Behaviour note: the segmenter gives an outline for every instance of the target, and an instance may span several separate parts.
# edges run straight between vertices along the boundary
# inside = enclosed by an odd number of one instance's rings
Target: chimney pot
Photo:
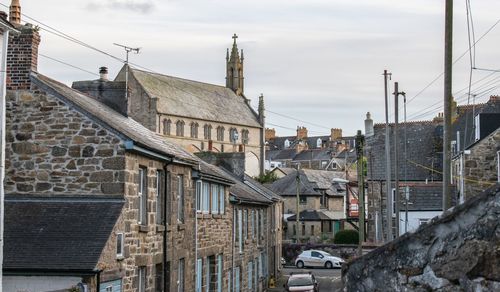
[[[107,81],[108,79],[108,68],[103,66],[99,68],[100,80]]]
[[[0,11],[0,18],[4,20],[7,20],[8,15],[7,14],[5,11]]]

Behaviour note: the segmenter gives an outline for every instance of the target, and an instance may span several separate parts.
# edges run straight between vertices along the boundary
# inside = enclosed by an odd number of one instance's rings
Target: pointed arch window
[[[236,128],[231,128],[229,132],[230,137],[229,138],[232,143],[236,143],[238,141],[239,137],[239,136],[238,132]]]
[[[184,136],[184,130],[185,122],[181,120],[178,120],[176,123],[176,135],[182,137]]]
[[[193,121],[190,125],[190,132],[191,138],[198,138],[198,130],[199,126],[198,123],[194,122]]]
[[[249,141],[249,131],[247,129],[243,129],[241,135],[242,133],[242,143],[246,145],[248,145]]]
[[[217,141],[224,141],[224,131],[225,131],[224,127],[220,126],[218,127],[217,128]]]
[[[213,139],[211,138],[212,126],[209,124],[205,124],[204,127],[204,139],[209,140]]]
[[[171,123],[172,123],[170,119],[164,119],[163,122],[163,135],[170,135],[171,133]]]

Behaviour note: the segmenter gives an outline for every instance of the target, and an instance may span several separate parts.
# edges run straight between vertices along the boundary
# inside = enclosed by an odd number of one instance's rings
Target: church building
[[[142,70],[125,65],[113,81],[107,80],[107,68],[101,67],[101,79],[90,81],[79,81],[73,83],[73,88],[96,97],[113,108],[134,119],[149,129],[162,136],[165,140],[180,145],[190,152],[195,153],[204,151],[223,152],[244,152],[246,160],[246,173],[252,176],[256,176],[263,172],[264,158],[264,105],[263,96],[259,96],[259,104],[257,112],[252,108],[244,93],[244,61],[243,50],[239,51],[236,42],[238,36],[234,35],[232,49],[226,53],[226,86],[205,83]]]

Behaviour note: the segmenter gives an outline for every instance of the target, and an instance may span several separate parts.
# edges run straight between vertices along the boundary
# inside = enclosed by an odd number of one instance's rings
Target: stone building
[[[233,36],[234,41],[230,55],[228,50],[226,58],[227,71],[226,80],[226,86],[221,86],[145,71],[130,67],[123,67],[114,80],[110,81],[105,78],[95,81],[81,81],[73,83],[73,88],[91,94],[108,103],[121,105],[121,109],[129,116],[136,120],[152,131],[162,135],[164,139],[182,146],[192,153],[203,151],[226,152],[244,152],[246,156],[246,171],[249,175],[256,176],[263,172],[264,150],[264,100],[262,94],[259,98],[259,104],[257,113],[250,105],[250,100],[244,95],[243,56],[243,51],[239,52],[236,43],[237,36]],[[125,99],[125,93],[116,88],[125,88],[125,82],[127,71],[129,96]]]
[[[454,180],[462,191],[461,197],[466,200],[474,195],[479,193],[500,182],[500,127],[488,135],[469,146],[457,157],[453,161],[455,167],[456,173],[461,175]]]
[[[262,228],[272,218],[280,217],[279,197],[270,194],[254,181],[247,187],[261,197],[261,204],[251,201],[245,202],[258,213],[255,220],[261,224],[261,240],[248,257],[236,259],[235,248],[235,208],[239,207],[244,194],[230,189],[241,183],[228,172],[204,162],[181,147],[152,131],[126,114],[121,104],[108,102],[112,95],[97,97],[83,94],[37,72],[38,45],[40,40],[37,29],[29,25],[18,25],[22,33],[11,38],[9,45],[7,113],[6,152],[7,157],[5,186],[6,196],[3,291],[66,290],[79,285],[86,286],[89,291],[195,291],[198,281],[211,291],[227,291],[237,283],[243,284],[248,273],[235,278],[236,260],[242,267],[249,267],[248,259],[259,257],[257,271],[266,271],[258,274],[259,292],[265,289],[270,275],[277,276],[281,241],[281,224],[276,222],[276,228]],[[126,87],[118,83],[108,85],[120,92]]]
[[[304,127],[297,127],[297,136],[285,136],[281,137],[277,136],[275,129],[266,129],[266,150],[265,169],[269,171],[277,167],[297,167],[297,165],[305,169],[328,170],[334,171],[345,170],[346,164],[346,153],[353,149],[354,145],[354,137],[342,137],[342,129],[332,128],[330,136],[308,136],[308,130]],[[352,160],[351,156],[348,160]]]
[[[233,218],[233,229],[231,249],[233,257],[231,262],[232,273],[227,274],[229,278],[233,277],[233,288],[237,291],[265,291],[270,277],[277,278],[281,271],[280,260],[281,256],[282,230],[282,201],[281,197],[254,180],[249,176],[245,174],[245,157],[243,153],[227,153],[201,152],[196,154],[206,162],[220,167],[222,172],[235,183],[229,188],[230,198],[230,206]],[[199,213],[208,213],[202,208]],[[203,283],[198,283],[198,287],[203,287]]]
[[[402,123],[398,127],[399,139],[399,149],[398,153],[399,165],[398,171],[400,183],[400,212],[405,210],[405,198],[404,193],[407,188],[409,192],[408,204],[410,205],[417,194],[425,194],[429,196],[441,194],[442,184],[441,172],[442,168],[442,124],[438,121],[418,121],[414,122]],[[372,128],[368,122],[368,128],[364,131],[372,135],[366,135],[365,150],[365,155],[367,163],[366,190],[367,206],[368,214],[366,232],[367,232],[366,241],[381,242],[387,239],[387,212],[391,212],[393,230],[392,235],[396,234],[395,225],[396,211],[395,198],[396,194],[395,183],[394,155],[391,155],[391,192],[392,204],[387,205],[387,201],[385,139],[385,124],[375,124]],[[394,124],[390,124],[390,153],[394,154]],[[400,225],[404,226],[405,222],[401,221],[406,217],[400,217]],[[421,219],[429,219],[426,212]],[[405,131],[407,139],[405,144]]]
[[[293,240],[298,237],[303,241],[307,239],[313,242],[323,238],[332,238],[338,230],[353,228],[348,219],[348,206],[353,189],[346,189],[346,184],[341,181],[345,181],[345,173],[341,172],[325,171],[303,169],[299,171],[299,210],[301,225],[300,230],[296,230],[297,198],[297,170],[290,169],[287,174],[270,185],[269,188],[282,197],[284,202],[283,206],[284,218],[286,225],[286,229],[283,235],[285,240]]]

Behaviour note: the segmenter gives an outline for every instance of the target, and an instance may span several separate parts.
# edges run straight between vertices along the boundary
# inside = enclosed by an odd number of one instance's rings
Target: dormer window
[[[289,148],[290,146],[290,142],[287,138],[284,142],[284,148]]]
[[[322,148],[322,142],[321,138],[318,138],[317,141],[316,145],[317,143],[317,148]]]

